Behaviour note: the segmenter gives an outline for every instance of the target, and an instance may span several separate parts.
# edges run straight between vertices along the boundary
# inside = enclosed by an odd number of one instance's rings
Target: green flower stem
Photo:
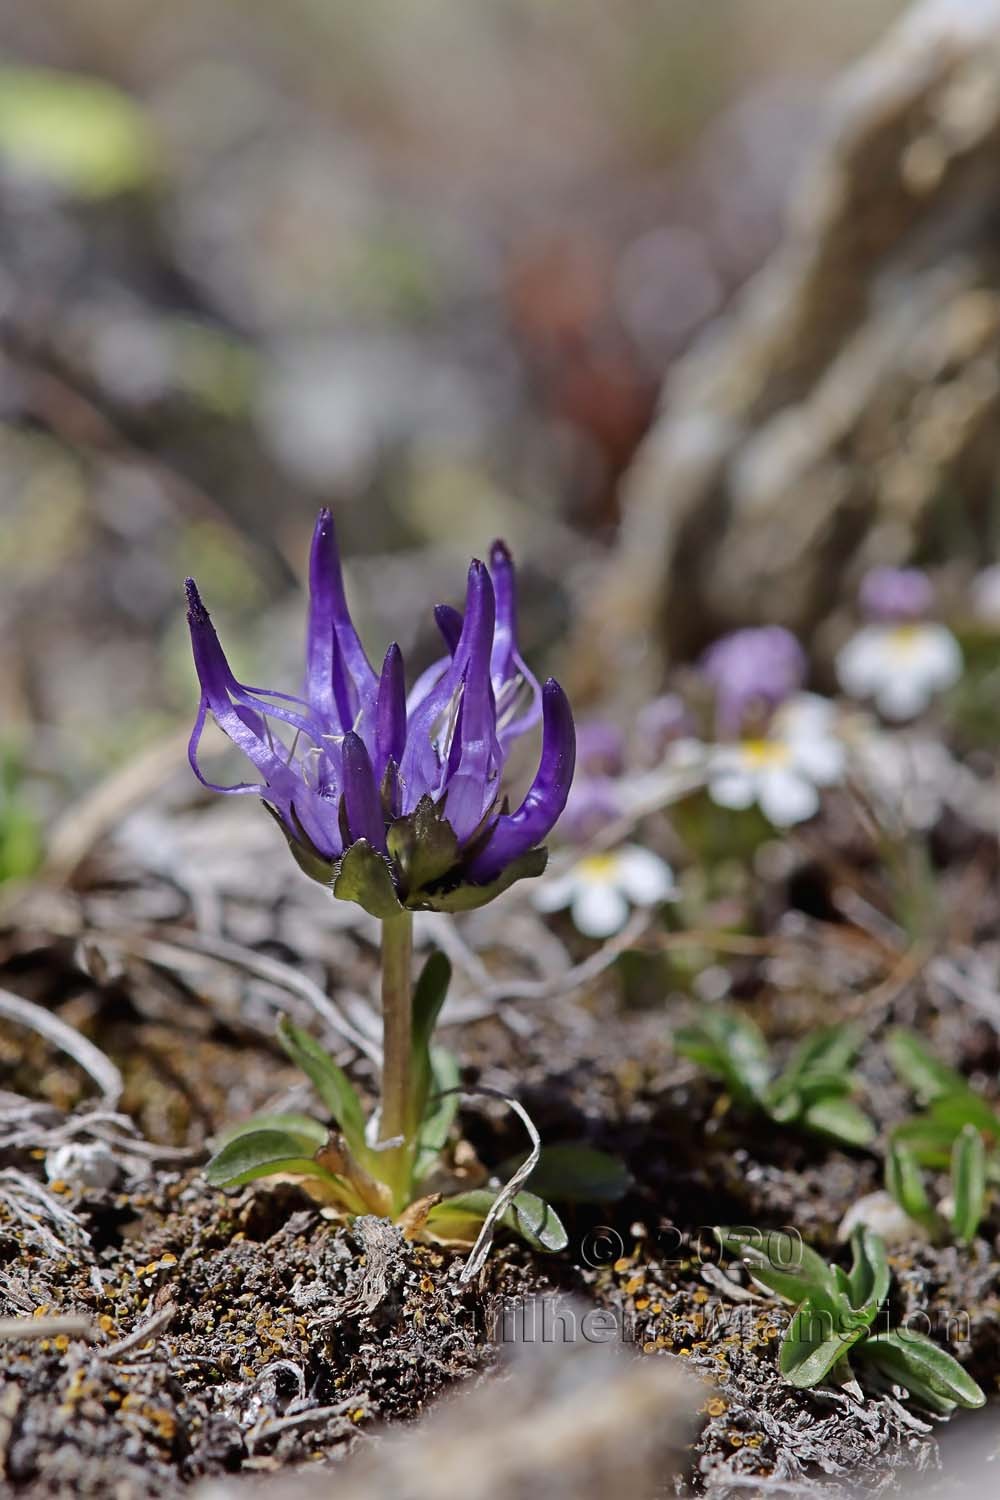
[[[404,1136],[403,1144],[386,1150],[382,1156],[383,1166],[380,1175],[392,1192],[398,1210],[403,1207],[409,1186],[410,1143],[405,1139],[410,1121],[412,1022],[412,913],[405,911],[383,920],[381,952],[382,973],[381,988],[383,1020],[383,1059],[380,1140],[385,1141]]]

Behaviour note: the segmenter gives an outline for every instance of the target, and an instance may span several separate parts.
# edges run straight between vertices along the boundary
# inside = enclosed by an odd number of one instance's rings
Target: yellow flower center
[[[778,740],[760,738],[743,741],[741,748],[748,763],[755,768],[768,768],[786,765],[791,757],[790,749],[786,744]]]
[[[598,883],[605,883],[613,876],[617,862],[615,853],[607,853],[597,853],[587,856],[580,861],[577,867],[577,873],[582,880]]]
[[[901,624],[892,627],[888,633],[888,642],[890,650],[893,654],[902,658],[908,658],[919,644],[920,636],[922,632],[920,624]]]

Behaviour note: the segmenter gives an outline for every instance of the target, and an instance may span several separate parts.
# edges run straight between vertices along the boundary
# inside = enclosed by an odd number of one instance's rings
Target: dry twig
[[[118,1069],[100,1050],[74,1028],[45,1009],[6,990],[0,990],[0,1015],[41,1035],[71,1057],[97,1084],[106,1103],[113,1109],[124,1091],[124,1082]]]

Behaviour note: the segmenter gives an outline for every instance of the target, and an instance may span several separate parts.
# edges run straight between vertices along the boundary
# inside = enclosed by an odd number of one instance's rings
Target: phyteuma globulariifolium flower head
[[[305,685],[301,695],[251,688],[235,679],[193,579],[187,582],[188,617],[201,697],[188,755],[195,773],[210,790],[259,796],[280,825],[303,870],[382,919],[403,909],[466,910],[483,904],[521,877],[539,874],[546,860],[541,845],[564,808],[576,763],[574,723],[565,693],[553,678],[540,687],[517,649],[515,567],[504,543],[493,543],[489,567],[477,560],[469,568],[464,614],[442,604],[434,612],[447,651],[406,691],[402,653],[392,644],[378,673],[369,662],[348,610],[332,515],[323,509],[315,525],[310,560]],[[206,780],[197,755],[208,714],[252,763],[261,780],[224,787]],[[533,784],[514,812],[502,800],[502,776],[511,745],[542,720],[542,756]]]

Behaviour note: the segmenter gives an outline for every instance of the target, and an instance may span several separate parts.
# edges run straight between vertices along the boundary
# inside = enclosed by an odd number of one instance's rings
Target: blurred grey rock
[[[817,630],[870,563],[905,561],[918,546],[953,553],[971,537],[986,557],[989,505],[996,484],[996,435],[1000,406],[1000,267],[996,249],[996,219],[1000,204],[1000,3],[996,0],[925,0],[843,77],[829,100],[825,133],[797,186],[783,242],[735,305],[671,370],[662,411],[629,474],[620,546],[602,588],[592,592],[581,633],[596,673],[611,662],[637,671],[655,686],[661,664],[656,643],[669,655],[692,652],[719,630],[747,621],[776,620],[808,633]]]
[[[567,1300],[528,1301],[498,1323],[508,1358],[502,1371],[444,1401],[413,1429],[388,1435],[371,1452],[337,1467],[335,1489],[339,1500],[472,1500],[604,1500],[613,1493],[646,1500],[665,1492],[682,1466],[681,1449],[700,1398],[699,1385],[671,1357],[641,1358],[623,1351],[612,1312]],[[333,1492],[330,1471],[317,1468],[313,1474],[260,1485],[253,1491],[265,1500],[304,1500]],[[231,1500],[246,1492],[246,1484],[212,1481],[195,1490],[195,1500]]]
[[[114,1187],[122,1175],[122,1167],[110,1148],[102,1142],[83,1143],[72,1142],[50,1149],[45,1158],[46,1176],[50,1182],[62,1181],[74,1186],[105,1190]]]

